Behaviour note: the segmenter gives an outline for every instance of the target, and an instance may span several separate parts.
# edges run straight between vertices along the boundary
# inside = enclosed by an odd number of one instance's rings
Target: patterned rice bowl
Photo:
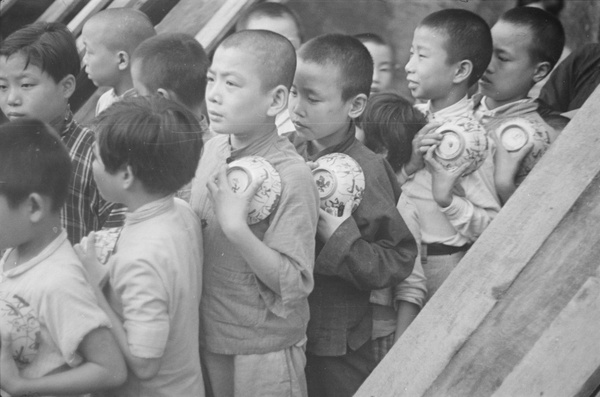
[[[331,153],[321,157],[317,161],[317,167],[312,171],[319,195],[321,208],[338,216],[342,215],[346,204],[350,199],[354,200],[354,205],[352,211],[356,210],[362,199],[365,187],[365,177],[361,167],[353,158],[343,153]]]
[[[504,148],[509,152],[518,151],[531,141],[533,144],[533,148],[524,159],[517,174],[517,180],[526,176],[548,149],[551,143],[550,133],[548,127],[537,121],[524,118],[513,118],[504,122],[497,128],[495,132]]]
[[[0,296],[0,326],[10,326],[11,344],[12,355],[18,367],[23,368],[32,362],[37,355],[40,338],[40,324],[32,308],[24,300],[17,296]]]
[[[250,225],[256,224],[264,220],[272,213],[279,203],[282,188],[280,176],[273,166],[265,159],[259,156],[246,156],[230,163],[227,172],[228,181],[234,192],[241,192],[245,191],[255,178],[265,174],[266,177],[251,201],[247,218],[247,223]]]
[[[447,120],[444,124],[437,128],[436,132],[442,132],[442,140],[434,152],[434,156],[440,164],[449,170],[455,169],[466,163],[470,164],[462,175],[465,176],[477,170],[484,162],[488,154],[488,139],[486,131],[480,123],[471,117],[456,117]]]

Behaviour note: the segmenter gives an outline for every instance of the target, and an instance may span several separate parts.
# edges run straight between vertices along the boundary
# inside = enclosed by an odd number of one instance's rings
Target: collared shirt
[[[66,231],[62,230],[58,236],[35,257],[5,272],[6,260],[14,249],[9,249],[0,261],[0,299],[11,302],[18,308],[27,308],[40,325],[40,333],[36,339],[39,345],[37,354],[30,363],[19,371],[21,375],[27,378],[39,378],[51,372],[60,372],[80,365],[84,360],[77,349],[86,335],[100,327],[110,327],[110,320],[99,306],[93,291],[86,278],[85,272],[67,237]]]
[[[219,135],[207,142],[194,179],[192,183],[191,206],[203,221],[204,253],[204,290],[200,312],[203,331],[199,334],[202,347],[214,353],[242,355],[273,352],[293,346],[305,337],[309,313],[307,297],[313,288],[314,239],[318,217],[319,198],[310,169],[297,153],[287,138],[281,137],[273,130],[242,148],[231,148],[227,135]],[[279,279],[281,294],[277,294],[258,278],[249,265],[227,238],[218,223],[206,184],[210,176],[225,163],[249,155],[261,156],[270,162],[280,175],[282,187],[280,199],[275,209],[266,219],[250,226],[251,231],[266,245],[280,254],[280,265],[276,271]]]
[[[154,397],[189,396],[204,396],[204,388],[200,365],[198,340],[199,328],[198,307],[200,302],[202,279],[202,240],[200,223],[188,204],[170,195],[145,205],[128,214],[114,252],[107,264],[109,268],[109,282],[105,290],[109,304],[121,319],[127,334],[128,347],[134,356],[142,358],[160,358],[160,368],[157,374],[150,379],[140,379],[130,370],[125,384],[108,394],[123,397],[149,396]]]
[[[311,142],[296,141],[296,147],[308,160],[315,161],[324,155],[336,152],[345,153],[359,163],[365,176],[365,187],[362,201],[350,217],[344,221],[326,243],[317,238],[315,268],[315,288],[309,299],[311,314],[307,333],[308,337],[307,351],[315,355],[328,356],[339,356],[347,353],[348,349],[356,350],[371,338],[372,326],[372,313],[369,301],[371,291],[396,285],[411,274],[417,253],[415,240],[396,208],[396,204],[401,192],[392,168],[383,157],[372,152],[356,139],[354,126],[350,125],[345,139],[337,145],[318,152]]]
[[[57,129],[60,133],[61,139],[68,149],[72,164],[72,176],[69,186],[69,193],[61,214],[62,225],[66,230],[70,241],[74,244],[79,243],[81,239],[92,231],[100,229],[103,225],[113,207],[113,203],[108,203],[101,198],[94,180],[92,170],[93,154],[92,147],[94,140],[94,134],[90,129],[82,127],[74,120],[73,115],[69,109],[64,120],[64,124]]]
[[[489,144],[490,150],[486,159],[479,169],[465,177],[461,177],[453,192],[452,203],[447,207],[443,208],[438,205],[434,199],[432,191],[432,175],[424,168],[411,175],[406,182],[402,185],[402,189],[417,206],[421,223],[422,241],[426,244],[439,243],[452,246],[461,246],[474,242],[491,222],[501,208],[495,189],[493,155]],[[435,113],[430,111],[430,103],[415,105],[416,108],[426,114],[429,121],[443,122],[451,117],[466,116],[473,117],[473,104],[465,97],[458,102]]]
[[[111,89],[102,94],[98,100],[95,113],[96,116],[109,107],[114,103],[119,101],[125,98],[136,96],[136,92],[134,88],[132,88],[126,91],[120,96],[115,94],[114,88]]]

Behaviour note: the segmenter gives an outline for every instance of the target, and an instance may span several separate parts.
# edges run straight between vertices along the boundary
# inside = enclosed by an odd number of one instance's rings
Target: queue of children
[[[404,69],[415,104],[392,91],[396,64],[392,47],[376,34],[325,34],[305,42],[298,15],[280,3],[258,3],[217,48],[211,60],[193,37],[182,34],[157,34],[149,20],[137,10],[109,9],[96,14],[83,28],[85,70],[96,85],[107,88],[90,128],[79,126],[68,106],[81,65],[73,35],[59,23],[35,23],[13,33],[0,44],[0,109],[11,121],[0,127],[0,253],[0,298],[17,308],[28,306],[41,327],[32,362],[15,362],[11,349],[10,323],[0,316],[0,393],[9,395],[204,396],[352,396],[491,222],[526,175],[521,168],[533,145],[509,152],[496,137],[496,126],[515,116],[534,119],[552,143],[559,133],[544,123],[527,92],[554,68],[564,44],[564,31],[556,18],[536,8],[515,8],[502,15],[492,29],[475,13],[457,9],[438,10],[421,21],[413,34],[410,58]],[[348,201],[338,215],[321,209],[311,170],[323,155],[342,152],[356,160],[366,177],[361,203]],[[437,127],[456,116],[475,119],[487,129],[487,158],[475,172],[463,175],[469,164],[450,170],[441,166],[433,154],[443,138]],[[279,201],[267,218],[255,224],[246,223],[249,204],[265,178],[254,179],[243,193],[234,193],[227,176],[227,164],[248,155],[265,158],[282,178]],[[105,265],[97,260],[96,232],[113,227],[118,236]],[[479,83],[479,94],[469,97],[469,89]],[[536,39],[551,33],[552,40]]]

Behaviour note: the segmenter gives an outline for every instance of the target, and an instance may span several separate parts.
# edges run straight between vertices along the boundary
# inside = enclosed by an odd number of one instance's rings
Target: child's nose
[[[216,88],[216,84],[210,84],[208,87],[207,85],[205,97],[206,101],[212,102],[214,103],[219,102],[220,97]]]
[[[9,105],[13,106],[21,104],[21,96],[18,90],[14,88],[9,88],[8,90],[7,101]]]
[[[300,102],[297,97],[290,95],[288,101],[288,107],[289,111],[297,115],[302,116],[302,108],[301,110]]]
[[[406,73],[412,73],[410,72],[414,71],[414,65],[413,58],[415,58],[411,55],[409,58],[408,62],[406,63],[405,68],[404,67]]]

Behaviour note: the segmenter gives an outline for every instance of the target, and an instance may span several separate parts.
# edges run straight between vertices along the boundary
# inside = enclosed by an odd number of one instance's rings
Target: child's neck
[[[131,213],[142,207],[152,202],[165,198],[168,194],[160,193],[148,193],[145,189],[141,188],[141,189],[138,188],[133,192],[129,194],[127,198],[123,203]]]
[[[122,96],[124,93],[133,88],[133,84],[132,79],[130,75],[126,75],[113,87],[115,95],[120,96]]]
[[[233,149],[240,149],[245,147],[267,135],[276,134],[276,128],[273,120],[273,123],[264,124],[264,128],[246,133],[238,134],[230,134],[230,143]]]
[[[464,98],[467,94],[467,90],[462,87],[455,87],[446,95],[440,98],[432,98],[430,101],[430,110],[434,113],[453,105],[457,103]]]
[[[522,94],[522,95],[514,97],[510,99],[504,100],[499,101],[487,96],[484,99],[486,107],[490,110],[492,110],[504,105],[518,101],[519,101],[528,97],[528,93],[527,93]]]
[[[349,121],[349,123],[342,126],[335,132],[325,137],[315,140],[311,141],[313,146],[317,153],[322,151],[328,148],[333,147],[343,142],[347,137],[352,126],[352,121]]]
[[[20,244],[15,248],[6,262],[4,268],[5,271],[27,262],[41,253],[46,247],[52,243],[61,232],[62,229],[59,215],[56,215],[43,222],[36,225],[31,238],[26,242]]]

